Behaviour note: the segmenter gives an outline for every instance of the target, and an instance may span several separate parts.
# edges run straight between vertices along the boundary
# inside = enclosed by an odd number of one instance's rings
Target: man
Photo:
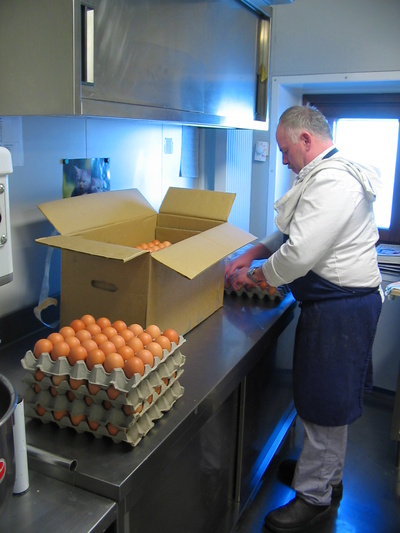
[[[295,466],[292,486],[296,492],[295,499],[266,515],[265,524],[271,531],[301,531],[329,516],[331,504],[340,501],[343,489],[342,479],[347,441],[348,425],[362,415],[364,389],[372,384],[371,351],[383,299],[375,246],[378,236],[372,206],[375,196],[371,183],[378,178],[376,172],[342,158],[334,146],[330,129],[325,117],[315,108],[308,106],[295,106],[284,112],[277,127],[276,138],[284,163],[298,175],[295,185],[274,206],[277,212],[276,224],[281,233],[265,239],[228,265],[226,269],[226,281],[235,288],[242,285],[253,286],[266,281],[272,288],[287,283],[300,304],[301,311],[296,331],[293,365],[293,390],[295,406],[304,427],[304,441],[300,456]],[[253,259],[268,258],[261,267],[249,269]]]

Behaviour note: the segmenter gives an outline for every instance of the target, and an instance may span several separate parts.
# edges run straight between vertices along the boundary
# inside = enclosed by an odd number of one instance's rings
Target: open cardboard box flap
[[[83,231],[115,224],[117,222],[128,220],[140,219],[151,214],[157,215],[157,213],[137,189],[130,189],[103,193],[91,194],[68,198],[42,204],[38,206],[41,211],[53,225],[60,234],[65,235],[73,235]]]
[[[60,235],[46,237],[36,239],[36,242],[57,248],[68,250],[95,256],[118,260],[118,261],[127,262],[138,256],[149,252],[131,247],[115,244],[86,239],[78,236]]]
[[[186,240],[181,241],[175,244],[170,248],[166,248],[152,254],[152,258],[168,267],[189,279],[193,279],[202,272],[212,265],[218,262],[231,253],[257,238],[229,223],[224,224],[203,232]]]
[[[170,187],[167,192],[163,200],[159,210],[159,214],[170,214],[190,217],[211,219],[223,222],[227,222],[236,194],[232,193],[172,187]]]

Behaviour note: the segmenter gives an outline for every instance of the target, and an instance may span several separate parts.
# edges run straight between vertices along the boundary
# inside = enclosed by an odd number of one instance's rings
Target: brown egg
[[[162,335],[168,337],[170,341],[175,343],[176,344],[180,343],[179,342],[179,336],[177,332],[174,329],[170,328],[163,331]]]
[[[93,335],[93,339],[97,344],[99,346],[104,342],[108,341],[108,340],[107,336],[102,333],[100,333]]]
[[[99,325],[95,323],[87,325],[86,329],[91,335],[93,337],[96,335],[101,333],[101,329]]]
[[[140,350],[144,348],[143,343],[138,337],[133,337],[133,338],[127,341],[127,346],[128,346],[136,353]]]
[[[132,348],[126,345],[124,345],[117,349],[117,353],[119,353],[123,358],[125,362],[128,358],[129,358],[134,356],[134,352]]]
[[[36,411],[39,416],[43,416],[46,412],[46,409],[42,406],[39,404],[37,405],[36,406]]]
[[[127,326],[125,322],[121,320],[116,320],[113,324],[112,322],[112,327],[114,327],[118,333],[119,333],[124,330],[127,329]]]
[[[114,336],[117,335],[117,330],[111,326],[108,326],[102,329],[102,333],[107,336],[108,340],[109,339]]]
[[[96,421],[90,420],[88,419],[87,421],[90,429],[93,431],[97,431],[97,430],[99,427],[99,423]]]
[[[65,356],[65,357],[69,355],[70,349],[69,345],[64,341],[60,341],[62,342],[57,342],[53,347],[50,354],[51,358],[54,362],[57,358]]]
[[[137,335],[137,339],[138,337],[142,342],[144,347],[151,342],[152,342],[153,339],[150,334],[146,332],[142,332]]]
[[[118,334],[116,334],[110,338],[110,341],[113,343],[117,350],[122,346],[125,346],[126,344],[125,339],[124,341],[123,337]]]
[[[81,319],[84,323],[86,327],[91,324],[94,324],[95,322],[95,317],[89,314],[86,314],[82,316]]]
[[[113,385],[109,385],[111,386],[107,389],[107,395],[111,400],[115,400],[121,393],[121,391],[117,390]]]
[[[70,418],[71,422],[74,426],[77,426],[82,422],[86,420],[86,416],[85,414],[81,414],[75,415],[70,414]]]
[[[68,411],[66,410],[59,410],[57,411],[53,411],[53,416],[55,420],[59,421],[64,417],[68,415]]]
[[[161,330],[160,329],[157,325],[152,324],[150,325],[149,325],[143,330],[151,336],[152,340],[153,340],[161,334]]]
[[[86,329],[83,329],[76,332],[75,337],[76,338],[82,343],[83,341],[91,339],[92,337],[91,333]]]
[[[84,399],[85,403],[89,406],[91,406],[93,402],[93,399],[89,396],[85,396]]]
[[[134,356],[142,360],[145,365],[147,364],[148,365],[151,367],[153,367],[154,363],[154,359],[153,355],[149,350],[145,349],[141,350]]]
[[[133,356],[125,361],[124,366],[124,370],[125,374],[129,380],[136,373],[142,376],[144,375],[145,368],[144,365],[143,361],[139,358],[135,356]]]
[[[51,378],[52,381],[55,386],[61,385],[60,384],[61,382],[67,380],[68,378],[68,376],[66,375],[53,375]]]
[[[71,366],[75,365],[78,361],[85,361],[86,358],[88,354],[86,349],[81,345],[80,344],[76,346],[74,346],[71,348],[67,358]]]
[[[101,387],[99,385],[95,384],[89,382],[88,385],[88,389],[90,393],[90,394],[95,395],[101,390]]]
[[[119,431],[119,429],[114,425],[110,423],[107,424],[107,429],[110,435],[115,436]]]
[[[143,332],[143,327],[140,325],[136,323],[134,323],[130,325],[129,324],[128,329],[131,330],[134,334],[136,337],[138,334]]]
[[[125,341],[126,342],[135,336],[132,330],[126,329],[121,331],[120,330],[119,334]]]
[[[70,390],[68,390],[66,394],[67,397],[70,402],[73,402],[76,398],[75,394]]]
[[[69,336],[75,336],[75,330],[70,326],[63,326],[59,331],[59,332],[64,338],[64,339]]]
[[[107,355],[103,364],[104,368],[106,372],[111,373],[114,369],[119,368],[124,368],[124,360],[121,355],[115,352]]]
[[[78,345],[80,346],[80,341],[77,337],[73,336],[72,336],[65,338],[65,341],[69,346],[71,348]]]
[[[42,381],[45,376],[45,374],[41,369],[37,368],[34,375],[35,379],[40,382],[41,381]]]
[[[71,388],[71,389],[76,390],[83,385],[85,385],[85,380],[83,379],[75,379],[70,377],[69,380],[69,384]]]
[[[34,347],[33,352],[36,358],[39,358],[41,354],[46,353],[50,354],[52,350],[53,346],[53,343],[48,339],[40,339],[35,343]]]
[[[96,343],[93,339],[87,339],[83,341],[82,341],[81,345],[85,348],[88,353],[93,350],[96,349],[98,349],[98,347]]]
[[[169,338],[163,335],[159,335],[155,340],[155,342],[159,344],[162,348],[162,349],[166,349],[168,352],[171,351],[171,342]]]
[[[106,327],[111,326],[111,321],[106,317],[101,317],[97,319],[96,322],[100,327],[102,330]]]
[[[153,357],[157,357],[157,358],[161,359],[163,354],[163,350],[161,346],[157,342],[151,341],[146,347],[146,349],[150,351],[152,353]]]
[[[73,319],[69,325],[74,329],[75,333],[76,332],[80,330],[84,330],[86,327],[86,326],[85,322],[80,319]]]
[[[111,341],[107,340],[99,345],[99,349],[102,350],[106,357],[111,353],[115,353],[116,352],[116,348],[114,344]]]
[[[127,416],[131,416],[135,411],[132,406],[128,405],[123,405],[122,409],[123,409],[124,414]]]
[[[47,338],[51,341],[53,345],[57,342],[63,341],[64,339],[64,337],[58,332],[54,332],[49,335],[48,336]]]
[[[105,359],[105,355],[103,351],[98,348],[94,348],[96,349],[90,351],[87,356],[85,360],[86,365],[89,370],[92,370],[95,365],[99,364],[103,364]]]

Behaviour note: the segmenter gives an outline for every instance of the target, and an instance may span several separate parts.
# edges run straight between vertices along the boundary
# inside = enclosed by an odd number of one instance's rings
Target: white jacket
[[[327,150],[302,169],[293,188],[275,204],[278,214],[276,221],[280,230],[289,235],[288,239],[262,266],[263,272],[269,284],[275,286],[289,283],[303,276],[311,270],[328,281],[343,287],[379,287],[381,280],[375,245],[379,237],[374,217],[372,204],[374,197],[372,182],[378,177],[374,169],[367,169],[358,165],[354,171],[337,155],[321,161]]]

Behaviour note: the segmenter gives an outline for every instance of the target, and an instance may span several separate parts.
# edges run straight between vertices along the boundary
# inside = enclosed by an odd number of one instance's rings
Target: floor
[[[349,427],[349,437],[343,482],[344,486],[344,493],[339,509],[332,512],[330,517],[323,523],[308,529],[308,533],[400,533],[400,471],[396,466],[396,443],[390,439],[393,408],[393,396],[374,392],[365,399],[364,416]],[[293,427],[264,475],[261,487],[250,506],[243,514],[236,528],[235,533],[269,532],[263,525],[264,518],[268,511],[285,504],[295,496],[294,491],[277,480],[277,467],[283,458],[296,458],[300,452],[303,432],[301,422],[297,421]]]

